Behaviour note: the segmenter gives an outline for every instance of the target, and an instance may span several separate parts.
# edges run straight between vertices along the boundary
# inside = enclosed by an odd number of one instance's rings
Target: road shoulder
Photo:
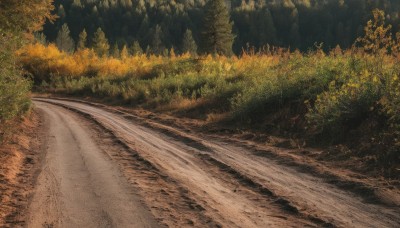
[[[30,201],[38,174],[45,154],[44,145],[46,124],[41,117],[40,111],[33,109],[31,113],[26,117],[16,126],[15,133],[6,143],[0,146],[0,227],[23,227],[25,224],[25,213]]]

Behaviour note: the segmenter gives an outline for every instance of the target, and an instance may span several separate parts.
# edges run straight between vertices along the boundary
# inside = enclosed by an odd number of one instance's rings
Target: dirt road
[[[30,209],[29,223],[30,227],[37,227],[44,224],[67,227],[141,227],[162,225],[173,226],[273,227],[336,227],[400,227],[400,210],[397,204],[389,205],[367,203],[359,196],[328,183],[323,178],[300,172],[292,167],[288,167],[266,157],[257,156],[240,145],[231,144],[216,139],[190,135],[168,126],[161,126],[157,123],[150,124],[131,115],[88,104],[63,100],[43,99],[36,99],[35,105],[43,111],[50,125],[48,153]],[[146,204],[150,208],[151,214],[146,208]],[[74,110],[77,114],[64,108]]]
[[[67,110],[53,105],[40,103],[36,104],[43,112],[49,127],[49,138],[47,144],[47,153],[44,166],[38,179],[38,184],[29,210],[28,227],[157,227],[155,220],[149,211],[141,202],[126,180],[122,177],[117,166],[113,164],[109,156],[101,151],[91,137],[90,132],[81,126],[78,119]]]

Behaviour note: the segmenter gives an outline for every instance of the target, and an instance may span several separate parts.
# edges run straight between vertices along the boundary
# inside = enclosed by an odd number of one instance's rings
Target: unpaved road
[[[37,104],[43,113],[49,128],[49,138],[47,144],[47,152],[42,171],[38,178],[38,184],[29,210],[28,227],[157,227],[155,220],[149,211],[140,201],[131,188],[107,155],[101,151],[91,137],[89,132],[81,126],[78,120],[66,109],[46,104]]]
[[[400,227],[400,210],[398,205],[371,204],[354,194],[327,183],[324,179],[313,175],[299,172],[294,168],[285,166],[265,157],[256,156],[243,147],[213,139],[190,135],[164,125],[160,130],[155,125],[147,126],[130,114],[114,112],[101,107],[73,101],[46,99],[36,99],[35,105],[44,112],[50,127],[47,156],[30,209],[28,227],[39,227],[43,224],[58,227],[141,227],[163,225],[175,227],[189,226],[258,227],[319,227],[323,226],[354,227]],[[114,144],[102,138],[102,131],[114,140]],[[85,115],[90,121],[65,108]],[[102,126],[96,131],[94,122]]]

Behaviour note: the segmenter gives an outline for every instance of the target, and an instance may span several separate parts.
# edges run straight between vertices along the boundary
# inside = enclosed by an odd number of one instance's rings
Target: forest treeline
[[[328,50],[338,45],[342,48],[348,48],[353,44],[356,38],[363,35],[363,26],[371,17],[371,13],[374,8],[379,8],[385,10],[387,22],[393,25],[392,30],[394,35],[399,28],[399,19],[400,1],[395,0],[238,0],[226,1],[230,11],[230,16],[233,23],[233,32],[236,36],[233,45],[233,49],[236,54],[240,54],[244,48],[251,47],[260,48],[268,44],[272,46],[288,47],[305,51],[317,44],[323,43],[323,49]],[[55,0],[55,13],[60,18],[54,23],[49,23],[45,25],[44,33],[48,41],[55,41],[59,32],[64,28],[68,27],[72,39],[76,45],[79,39],[79,34],[85,30],[89,41],[88,45],[92,45],[92,40],[99,28],[103,30],[111,47],[116,46],[121,50],[123,46],[134,47],[138,50],[153,52],[161,52],[160,49],[169,49],[174,48],[177,53],[183,52],[183,44],[188,31],[197,45],[200,39],[200,33],[203,21],[204,8],[208,0],[68,0]]]

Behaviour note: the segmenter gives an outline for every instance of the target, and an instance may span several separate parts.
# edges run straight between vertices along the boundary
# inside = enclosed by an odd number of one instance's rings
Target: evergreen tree
[[[61,4],[58,9],[57,14],[58,17],[61,22],[65,21],[66,15],[66,13],[64,9],[64,6]]]
[[[66,52],[73,52],[74,50],[75,45],[73,40],[70,36],[70,31],[67,25],[68,24],[63,24],[61,29],[58,33],[56,40],[56,46],[57,46],[59,50]]]
[[[98,55],[102,57],[105,56],[107,56],[109,53],[110,46],[106,37],[104,33],[101,28],[98,28],[94,35],[93,40],[93,49],[97,54]]]
[[[132,47],[131,46],[131,51],[132,55],[136,56],[138,55],[142,55],[143,53],[143,49],[141,47],[139,42],[138,41],[134,41]]]
[[[117,44],[115,43],[112,48],[111,52],[111,56],[115,58],[120,58],[120,51]]]
[[[393,25],[392,33],[398,32],[400,28],[400,19],[397,15],[400,8],[400,0],[381,0],[377,1],[365,0],[327,0],[323,1],[305,0],[225,0],[226,4],[231,4],[231,19],[234,23],[234,33],[238,35],[234,43],[234,51],[239,54],[243,48],[248,44],[257,48],[267,44],[301,49],[305,51],[315,43],[325,41],[324,47],[340,45],[344,48],[349,48],[356,38],[363,35],[363,26],[371,16],[371,10],[377,8],[384,9],[389,23]],[[199,50],[202,51],[202,33],[196,29],[202,27],[202,19],[206,12],[205,4],[215,0],[173,0],[169,1],[153,0],[68,0],[53,0],[56,8],[53,12],[60,17],[54,24],[47,23],[44,28],[44,32],[49,41],[55,41],[62,24],[67,23],[71,32],[70,36],[76,38],[85,27],[89,37],[94,33],[99,25],[106,33],[106,37],[122,46],[123,41],[128,41],[130,50],[132,39],[138,40],[144,49],[149,44],[152,48],[157,23],[162,29],[161,43],[166,47],[179,47],[179,51],[182,52],[182,39],[187,28],[191,29],[194,40],[198,41]],[[5,24],[9,27],[14,25],[13,18],[7,17],[5,12],[1,14],[5,17],[0,18],[0,24]],[[24,21],[31,22],[29,18],[40,15],[28,14]],[[16,7],[10,7],[7,11],[11,12]],[[219,20],[215,20],[211,24],[216,24]],[[51,0],[36,0],[43,1],[51,2]],[[217,11],[216,6],[212,10]],[[87,42],[91,44],[91,39]]]
[[[149,45],[146,47],[146,51],[145,52],[148,57],[151,53],[151,49]]]
[[[258,19],[260,21],[260,25],[259,38],[259,44],[258,42],[259,47],[260,47],[267,44],[275,44],[277,39],[276,34],[276,30],[271,13],[268,9],[263,10],[263,11]]]
[[[192,55],[197,55],[197,45],[192,35],[192,31],[188,29],[187,29],[184,35],[182,43],[183,43],[182,48],[182,52],[185,53],[189,53]]]
[[[228,55],[228,56],[233,54],[232,48],[234,39],[234,35],[232,33],[232,28],[233,24],[230,20],[229,13],[224,0],[210,0],[207,4],[205,10],[205,15],[203,19],[203,27],[201,33],[201,52],[205,54],[215,54]]]
[[[299,28],[297,24],[295,23],[294,23],[291,28],[290,31],[290,38],[289,40],[292,47],[298,47],[300,44],[300,39]]]
[[[77,46],[77,50],[81,50],[87,47],[87,34],[85,29],[79,34],[79,38]]]
[[[156,26],[153,37],[151,44],[151,49],[152,53],[156,55],[160,55],[164,53],[164,50],[165,48],[162,41],[162,31],[160,26],[158,25],[156,25]]]
[[[36,42],[41,44],[43,45],[47,45],[48,41],[47,43],[47,39],[46,37],[43,33],[39,32],[41,33],[36,32],[35,34],[34,32],[34,37]]]

